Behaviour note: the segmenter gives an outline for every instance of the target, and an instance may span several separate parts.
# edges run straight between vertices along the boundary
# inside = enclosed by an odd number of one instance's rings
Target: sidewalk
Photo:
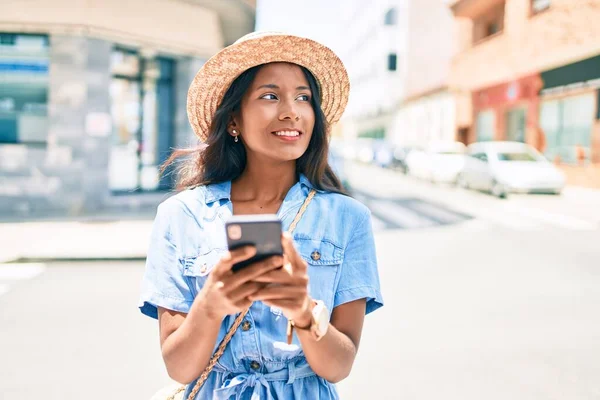
[[[143,220],[58,221],[38,222],[8,223],[0,223],[0,263],[23,260],[84,260],[113,259],[144,259],[148,248],[152,219],[148,218]]]
[[[147,251],[152,222],[154,215],[149,213],[107,215],[85,220],[53,220],[29,222],[0,222],[0,263],[22,260],[91,260],[114,259],[144,259]],[[600,190],[574,187],[567,187],[562,196],[555,198],[539,198],[523,196],[514,196],[507,201],[498,200],[490,196],[473,192],[455,191],[449,192],[447,188],[434,186],[426,182],[421,182],[392,171],[370,166],[347,163],[346,170],[350,184],[379,197],[389,197],[418,196],[460,211],[469,212],[471,203],[475,199],[490,206],[505,206],[509,204],[564,213],[590,221],[600,221]]]

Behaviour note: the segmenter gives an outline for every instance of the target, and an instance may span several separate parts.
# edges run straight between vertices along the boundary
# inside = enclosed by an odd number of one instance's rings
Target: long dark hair
[[[242,99],[262,65],[258,65],[244,72],[231,84],[213,118],[206,142],[199,148],[175,150],[162,167],[163,172],[179,158],[184,158],[179,164],[177,170],[176,190],[183,190],[203,185],[207,185],[236,179],[242,174],[246,165],[246,149],[241,143],[235,143],[227,130],[227,125],[232,115],[240,111]],[[304,154],[296,161],[296,172],[304,174],[316,189],[345,194],[344,188],[328,163],[329,143],[327,135],[329,128],[320,104],[320,91],[313,74],[304,67],[300,67],[305,75],[312,93],[311,103],[315,116],[315,122],[311,139],[308,147]]]

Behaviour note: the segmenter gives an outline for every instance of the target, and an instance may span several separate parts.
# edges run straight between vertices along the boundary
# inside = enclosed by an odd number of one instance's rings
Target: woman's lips
[[[300,140],[299,139],[302,134],[303,133],[297,130],[282,130],[280,131],[272,132],[273,135],[282,140],[287,142]]]

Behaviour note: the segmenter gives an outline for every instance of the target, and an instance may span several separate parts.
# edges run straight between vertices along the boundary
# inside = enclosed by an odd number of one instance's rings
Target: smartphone
[[[282,230],[282,226],[281,222],[277,216],[273,214],[259,214],[257,215],[233,215],[226,223],[226,232],[228,249],[231,251],[246,245],[252,245],[256,247],[256,255],[249,259],[236,264],[231,268],[234,272],[244,268],[253,263],[275,255],[283,255],[283,250],[281,240]]]

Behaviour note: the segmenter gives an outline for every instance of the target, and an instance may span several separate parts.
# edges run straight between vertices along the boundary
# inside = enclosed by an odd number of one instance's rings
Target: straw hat
[[[281,33],[267,32],[250,33],[233,44],[225,48],[208,60],[197,73],[188,91],[187,104],[188,118],[196,135],[203,141],[207,138],[213,117],[226,92],[235,79],[245,71],[255,66],[273,62],[289,62],[305,67],[315,76],[321,91],[321,107],[329,124],[333,124],[339,120],[347,104],[350,84],[346,69],[341,61],[332,50],[310,39]]]

